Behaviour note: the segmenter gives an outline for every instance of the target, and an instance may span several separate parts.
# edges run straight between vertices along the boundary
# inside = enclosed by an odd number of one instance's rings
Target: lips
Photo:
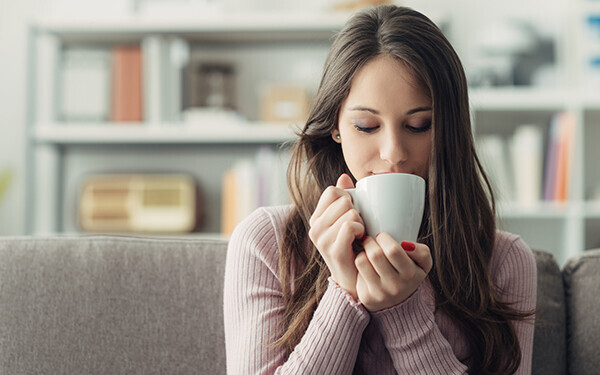
[[[386,174],[395,173],[399,173],[416,174],[412,172],[394,171],[379,171],[377,172],[371,172],[372,175]]]

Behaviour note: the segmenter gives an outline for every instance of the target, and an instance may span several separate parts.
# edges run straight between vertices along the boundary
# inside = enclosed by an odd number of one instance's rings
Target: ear
[[[341,139],[340,135],[339,130],[336,129],[331,132],[332,139],[337,143],[341,143]]]

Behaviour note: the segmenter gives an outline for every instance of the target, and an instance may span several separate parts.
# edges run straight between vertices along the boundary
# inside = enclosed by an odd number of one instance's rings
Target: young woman
[[[237,227],[230,240],[225,278],[224,305],[228,374],[459,374],[530,374],[536,292],[536,267],[530,248],[517,236],[496,230],[493,193],[473,147],[466,81],[460,60],[440,30],[425,16],[408,8],[382,6],[362,11],[349,20],[332,45],[312,111],[294,147],[288,177],[294,205],[259,209]],[[417,243],[395,241],[387,233],[365,237],[365,227],[345,188],[353,187],[355,182],[369,175],[392,172],[412,173],[427,179],[425,212]]]

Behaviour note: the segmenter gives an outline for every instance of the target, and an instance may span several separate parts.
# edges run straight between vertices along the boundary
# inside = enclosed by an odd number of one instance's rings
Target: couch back
[[[86,236],[82,237],[28,238],[0,238],[0,374],[225,374],[224,336],[222,318],[222,279],[227,244],[222,241],[128,238],[123,237]]]
[[[36,237],[0,238],[0,374],[15,374],[53,373],[72,374],[225,374],[225,359],[222,308],[222,286],[227,242],[201,239],[157,239],[109,236],[79,236],[75,237]],[[595,344],[600,335],[599,315],[600,311],[600,250],[588,252],[569,262],[561,273],[552,255],[535,250],[538,269],[538,310],[534,341],[533,374],[567,374],[567,365],[571,374],[593,374],[600,368],[600,356],[595,355]]]

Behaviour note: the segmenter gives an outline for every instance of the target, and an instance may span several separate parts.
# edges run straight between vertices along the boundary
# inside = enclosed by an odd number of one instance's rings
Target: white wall
[[[25,228],[25,179],[26,79],[27,23],[40,9],[41,0],[0,0],[0,49],[2,53],[0,59],[0,171],[9,167],[13,172],[13,178],[8,190],[0,203],[0,235],[13,235],[24,234]]]

